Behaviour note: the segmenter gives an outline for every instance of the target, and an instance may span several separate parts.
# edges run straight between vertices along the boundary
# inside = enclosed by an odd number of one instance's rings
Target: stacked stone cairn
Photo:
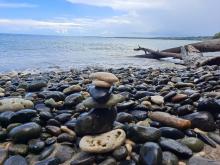
[[[93,81],[92,80],[92,85],[89,86],[88,91],[91,97],[87,98],[83,103],[84,106],[90,109],[88,113],[84,114],[77,119],[76,123],[75,130],[77,134],[83,136],[79,143],[80,150],[90,153],[106,153],[114,150],[125,142],[126,137],[126,133],[121,129],[117,129],[111,130],[113,129],[113,125],[117,115],[117,111],[115,107],[117,103],[123,101],[122,95],[112,94],[113,86],[114,83],[118,82],[118,78],[114,75],[110,73],[104,72],[91,73],[90,77]]]

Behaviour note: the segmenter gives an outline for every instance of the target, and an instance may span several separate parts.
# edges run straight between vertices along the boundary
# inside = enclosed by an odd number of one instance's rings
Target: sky
[[[186,36],[210,36],[220,31],[220,12],[219,8],[220,4],[220,0],[0,0],[0,33],[32,34],[53,35],[87,36],[99,36],[122,37],[173,37],[177,36],[181,37]]]

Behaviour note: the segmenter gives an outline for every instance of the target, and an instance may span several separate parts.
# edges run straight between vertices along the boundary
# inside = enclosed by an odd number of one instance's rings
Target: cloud
[[[34,4],[24,3],[12,3],[0,2],[0,8],[34,8],[38,6]]]
[[[109,7],[113,9],[120,10],[138,10],[152,8],[164,8],[166,4],[167,0],[65,0],[71,3],[77,4],[75,3],[89,5],[93,6],[104,7]]]

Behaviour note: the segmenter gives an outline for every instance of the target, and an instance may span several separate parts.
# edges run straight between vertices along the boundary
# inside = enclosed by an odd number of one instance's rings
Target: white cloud
[[[12,3],[0,2],[0,8],[34,8],[38,6],[34,4],[24,3]]]
[[[65,0],[72,3],[75,3],[89,5],[101,7],[109,7],[113,9],[120,10],[137,10],[151,8],[164,8],[166,4],[167,0]]]

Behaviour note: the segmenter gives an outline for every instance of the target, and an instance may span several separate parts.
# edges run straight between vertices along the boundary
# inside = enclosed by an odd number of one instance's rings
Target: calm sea
[[[17,70],[19,71],[26,70],[40,70],[44,71],[54,69],[62,69],[66,70],[71,68],[98,67],[125,67],[129,66],[142,67],[154,67],[171,65],[171,62],[167,61],[163,61],[163,62],[151,59],[135,58],[131,56],[142,54],[142,52],[136,52],[132,50],[138,46],[138,45],[154,49],[163,49],[188,44],[196,41],[180,40],[171,40],[149,39],[139,39],[117,38],[86,37],[72,37],[50,36],[22,35],[0,34],[0,72],[5,72]]]

